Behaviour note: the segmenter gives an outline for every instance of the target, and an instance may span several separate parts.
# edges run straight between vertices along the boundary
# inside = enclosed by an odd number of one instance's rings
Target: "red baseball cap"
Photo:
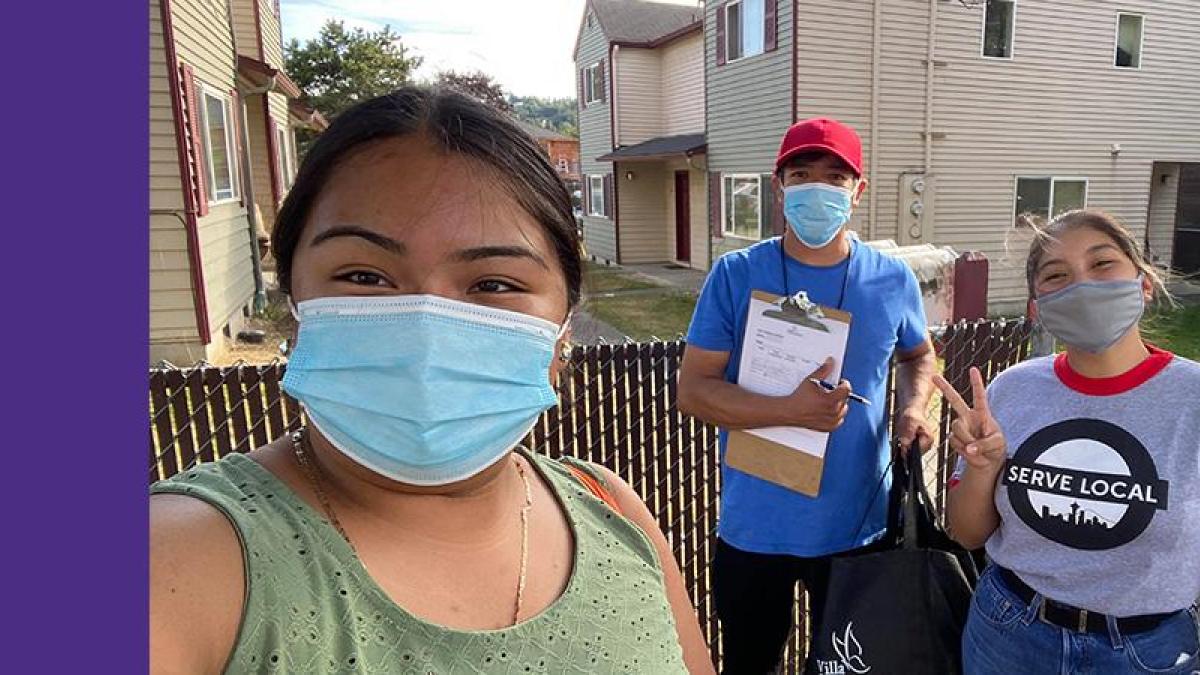
[[[790,159],[800,153],[815,150],[829,152],[842,159],[860,176],[862,175],[862,155],[861,140],[853,128],[829,118],[812,118],[797,122],[788,129],[781,143],[775,166],[776,173]]]

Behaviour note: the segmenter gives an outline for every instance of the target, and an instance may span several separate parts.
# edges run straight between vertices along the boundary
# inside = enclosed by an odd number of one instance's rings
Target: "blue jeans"
[[[1175,673],[1190,674],[1200,672],[1200,629],[1195,606],[1179,612],[1149,631],[1122,635],[1111,618],[1107,634],[1074,632],[1040,620],[1037,615],[1043,597],[1038,594],[1028,606],[1004,583],[993,566],[989,566],[981,578],[973,598],[962,641],[964,674],[969,675],[1100,675],[1134,673]]]

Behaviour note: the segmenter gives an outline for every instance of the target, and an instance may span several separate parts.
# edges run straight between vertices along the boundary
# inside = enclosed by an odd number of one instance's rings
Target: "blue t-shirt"
[[[857,392],[871,401],[870,407],[851,401],[844,423],[829,436],[819,495],[815,499],[724,465],[727,433],[721,430],[722,488],[718,535],[732,546],[749,552],[815,557],[848,550],[870,543],[885,531],[889,477],[885,475],[890,456],[885,410],[886,383],[893,351],[917,348],[926,338],[925,316],[917,279],[905,263],[852,239],[850,256],[834,267],[809,266],[781,253],[782,240],[776,237],[722,256],[713,267],[702,290],[688,332],[687,343],[706,350],[730,352],[724,379],[736,384],[751,290],[760,290],[779,295],[805,290],[812,301],[849,312],[852,319],[842,374]]]

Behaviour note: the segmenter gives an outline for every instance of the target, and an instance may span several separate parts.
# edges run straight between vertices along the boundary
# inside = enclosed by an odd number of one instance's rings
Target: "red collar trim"
[[[1128,371],[1116,376],[1104,378],[1092,378],[1077,373],[1069,364],[1066,351],[1058,354],[1054,361],[1054,371],[1062,383],[1071,389],[1082,394],[1093,396],[1108,396],[1127,392],[1141,385],[1162,371],[1169,363],[1174,356],[1171,352],[1166,351],[1147,343],[1146,346],[1150,353],[1148,357]]]

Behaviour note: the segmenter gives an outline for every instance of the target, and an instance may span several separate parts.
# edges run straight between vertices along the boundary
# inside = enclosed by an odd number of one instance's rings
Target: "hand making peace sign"
[[[935,374],[933,378],[935,384],[958,415],[951,426],[950,446],[974,469],[1000,470],[1006,458],[1006,442],[998,424],[990,412],[985,389],[979,369],[972,366],[970,370],[971,385],[974,407],[969,406],[953,386],[940,375]]]

